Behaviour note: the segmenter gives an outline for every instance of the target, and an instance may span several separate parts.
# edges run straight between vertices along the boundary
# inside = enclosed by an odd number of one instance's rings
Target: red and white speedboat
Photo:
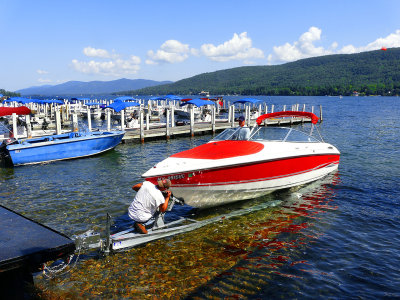
[[[220,205],[239,200],[254,198],[271,192],[275,190],[287,188],[315,181],[338,169],[340,153],[336,147],[323,141],[320,135],[318,139],[313,135],[314,128],[319,118],[313,113],[287,111],[261,115],[257,120],[257,125],[251,129],[250,137],[246,140],[237,140],[237,135],[239,128],[228,128],[211,141],[195,148],[177,153],[158,163],[141,176],[154,183],[160,179],[169,178],[172,183],[171,189],[174,195],[184,199],[185,203],[194,207],[204,208]],[[312,122],[310,134],[288,127],[272,127],[260,126],[265,118],[277,118],[280,117],[297,117],[310,118]]]

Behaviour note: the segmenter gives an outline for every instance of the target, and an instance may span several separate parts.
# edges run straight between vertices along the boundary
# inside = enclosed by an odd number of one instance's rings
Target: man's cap
[[[166,188],[167,189],[171,187],[171,181],[168,179],[164,179],[162,180],[158,180],[158,186],[162,188]]]
[[[244,116],[241,116],[237,119],[241,122],[245,121],[245,120]]]

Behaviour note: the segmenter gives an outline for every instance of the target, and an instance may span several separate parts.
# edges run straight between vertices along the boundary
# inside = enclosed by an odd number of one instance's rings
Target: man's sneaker
[[[135,226],[135,228],[138,232],[142,234],[146,234],[148,233],[144,225],[140,224],[141,223],[136,222],[134,226]]]

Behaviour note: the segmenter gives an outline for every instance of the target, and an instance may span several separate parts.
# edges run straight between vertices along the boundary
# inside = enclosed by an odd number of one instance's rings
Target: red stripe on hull
[[[248,164],[196,171],[177,174],[166,175],[159,177],[150,177],[145,179],[156,184],[158,179],[167,178],[171,180],[173,187],[205,186],[226,185],[262,181],[288,177],[295,175],[306,173],[310,171],[320,169],[332,164],[339,164],[340,155],[319,155],[315,156],[306,156],[270,161],[260,162],[256,164]]]

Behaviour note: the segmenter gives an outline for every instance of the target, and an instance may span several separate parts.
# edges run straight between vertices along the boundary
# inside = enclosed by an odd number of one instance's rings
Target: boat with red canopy
[[[257,125],[250,129],[249,137],[243,140],[239,133],[243,128],[229,128],[225,130],[208,143],[177,153],[158,163],[142,175],[145,179],[155,183],[160,179],[169,178],[172,183],[171,189],[175,196],[183,199],[185,203],[194,207],[205,208],[229,203],[235,201],[258,197],[279,189],[288,188],[308,183],[317,180],[338,169],[340,153],[336,147],[323,141],[317,127],[318,118],[314,113],[291,111],[286,111],[261,115],[257,120]],[[306,118],[311,120],[310,132],[306,133],[298,128],[262,126],[263,120],[270,118],[279,118],[288,117]]]

